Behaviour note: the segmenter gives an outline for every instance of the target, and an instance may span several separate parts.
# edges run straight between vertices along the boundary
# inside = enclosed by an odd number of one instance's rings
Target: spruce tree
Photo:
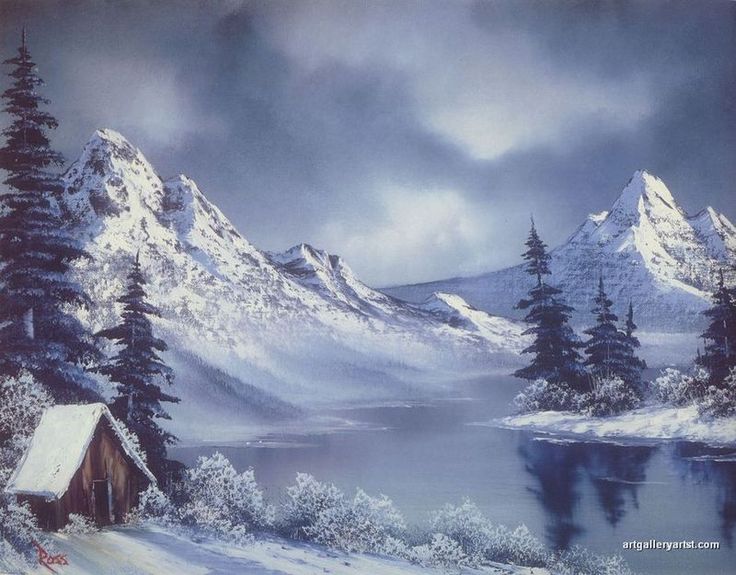
[[[619,377],[626,383],[633,386],[639,383],[641,369],[635,356],[633,346],[639,342],[633,337],[633,332],[636,327],[633,321],[633,307],[630,306],[626,327],[626,331],[620,331],[617,326],[618,317],[612,312],[613,302],[607,297],[602,276],[599,280],[598,290],[592,311],[596,318],[596,324],[583,332],[591,338],[585,343],[585,350],[587,357],[585,363],[596,377],[605,378]]]
[[[534,336],[534,342],[522,352],[535,355],[530,365],[516,371],[514,376],[530,380],[543,379],[551,383],[566,384],[574,389],[582,390],[584,384],[583,371],[580,362],[580,356],[577,350],[582,346],[569,324],[569,320],[574,308],[567,305],[561,297],[561,290],[546,283],[544,278],[550,274],[549,263],[550,259],[546,245],[540,238],[532,221],[529,237],[525,244],[528,248],[522,257],[527,261],[526,271],[535,278],[535,285],[529,292],[529,298],[521,300],[517,305],[517,309],[529,310],[523,320],[531,326],[523,333]]]
[[[167,349],[166,342],[154,336],[150,316],[159,316],[159,311],[146,301],[145,280],[137,255],[127,279],[126,293],[116,300],[123,305],[122,322],[117,326],[100,331],[97,335],[116,342],[120,346],[118,353],[98,369],[117,385],[117,395],[112,401],[110,407],[113,414],[127,425],[138,437],[142,448],[146,454],[149,467],[160,480],[164,480],[167,468],[166,447],[177,439],[158,425],[157,419],[170,419],[161,402],[179,402],[178,398],[164,392],[161,385],[172,385],[174,372],[164,363],[159,354]]]
[[[47,131],[57,128],[57,121],[41,108],[49,102],[36,91],[43,83],[27,48],[25,30],[17,56],[4,62],[13,68],[9,74],[13,84],[1,94],[11,121],[2,133],[6,141],[0,152],[0,168],[7,172],[6,189],[0,196],[0,330],[0,374],[13,375],[25,368],[60,402],[98,399],[94,383],[82,367],[98,360],[98,352],[91,338],[71,312],[74,306],[85,305],[89,302],[81,287],[70,278],[69,269],[71,261],[87,256],[65,227],[57,209],[56,194],[62,189],[58,176],[49,170],[62,164],[62,156],[51,148]]]
[[[636,351],[640,346],[640,342],[634,333],[638,328],[634,321],[633,303],[630,300],[624,327],[624,362],[622,375],[622,379],[627,382],[634,385],[639,392],[639,395],[642,395],[640,387],[642,371],[647,367],[645,361],[637,356]]]
[[[718,286],[713,296],[713,305],[703,313],[711,320],[702,337],[705,342],[704,351],[696,361],[708,371],[709,376],[708,383],[721,388],[731,368],[736,367],[736,289],[727,287],[725,283],[723,271],[721,270]]]

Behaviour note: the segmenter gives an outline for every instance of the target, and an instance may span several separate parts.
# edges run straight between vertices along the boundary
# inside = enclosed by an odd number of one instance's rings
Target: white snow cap
[[[125,452],[152,483],[156,485],[156,479],[138,455],[121,430],[106,405],[101,402],[83,405],[59,405],[51,407],[44,413],[34,433],[30,444],[19,464],[12,475],[5,491],[8,493],[41,496],[51,500],[60,498],[66,492],[73,477],[81,465],[98,424],[101,418],[106,418],[119,440]]]

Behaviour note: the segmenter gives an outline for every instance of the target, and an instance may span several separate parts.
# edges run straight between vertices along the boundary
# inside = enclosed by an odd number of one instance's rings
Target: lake
[[[386,493],[411,523],[425,523],[430,512],[445,503],[458,503],[468,496],[492,521],[512,527],[523,523],[555,549],[579,544],[597,552],[622,554],[637,572],[655,574],[723,574],[736,572],[736,547],[732,544],[736,522],[736,451],[680,442],[629,445],[573,441],[528,432],[475,425],[510,413],[510,401],[522,385],[511,377],[496,377],[460,385],[458,397],[419,404],[406,403],[330,411],[325,414],[354,424],[319,433],[283,434],[275,431],[245,445],[179,447],[171,450],[171,456],[191,466],[198,456],[220,450],[240,470],[253,466],[259,483],[273,499],[280,497],[285,487],[294,483],[296,472],[309,472],[319,480],[332,482],[348,492],[359,486],[370,494]],[[623,541],[653,539],[664,541],[720,541],[721,550],[631,551],[621,549]]]

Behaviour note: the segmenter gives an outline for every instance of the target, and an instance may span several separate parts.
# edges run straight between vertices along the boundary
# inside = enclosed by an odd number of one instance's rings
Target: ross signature
[[[39,564],[45,567],[53,573],[58,573],[52,567],[52,565],[63,566],[69,565],[66,555],[62,554],[52,555],[43,548],[36,540],[31,541],[37,550]]]

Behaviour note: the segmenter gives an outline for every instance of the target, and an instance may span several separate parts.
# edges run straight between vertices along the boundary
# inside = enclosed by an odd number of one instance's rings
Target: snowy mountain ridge
[[[672,331],[697,331],[703,324],[701,313],[707,306],[720,269],[731,270],[736,262],[736,227],[724,216],[709,206],[691,218],[678,204],[663,181],[642,169],[633,175],[610,210],[590,215],[564,244],[551,251],[552,281],[563,289],[567,299],[577,310],[576,323],[586,322],[598,277],[603,275],[608,293],[617,305],[620,316],[630,300],[634,305],[638,322],[644,329]],[[434,291],[445,291],[459,294],[474,306],[490,313],[515,316],[514,306],[528,290],[530,279],[521,264],[513,267],[468,278],[456,278],[423,284],[385,288],[383,292],[412,302],[420,302]]]
[[[462,327],[421,308],[404,303],[364,285],[341,259],[303,244],[280,254],[265,254],[248,242],[187,176],[180,176],[163,181],[140,151],[113,130],[100,130],[90,139],[78,160],[64,174],[65,192],[60,203],[65,217],[75,229],[91,258],[75,263],[76,274],[96,305],[79,315],[94,330],[114,324],[120,316],[115,299],[120,295],[133,258],[138,252],[148,280],[149,298],[163,313],[155,324],[173,349],[170,360],[179,372],[177,390],[184,398],[175,410],[197,410],[200,398],[211,395],[237,412],[257,389],[261,405],[270,394],[281,409],[285,401],[300,404],[330,400],[387,397],[427,391],[426,375],[431,372],[435,380],[486,370],[493,364],[515,362],[522,329],[516,322],[496,318],[504,336]],[[218,390],[202,388],[209,384],[197,378],[220,381]]]

